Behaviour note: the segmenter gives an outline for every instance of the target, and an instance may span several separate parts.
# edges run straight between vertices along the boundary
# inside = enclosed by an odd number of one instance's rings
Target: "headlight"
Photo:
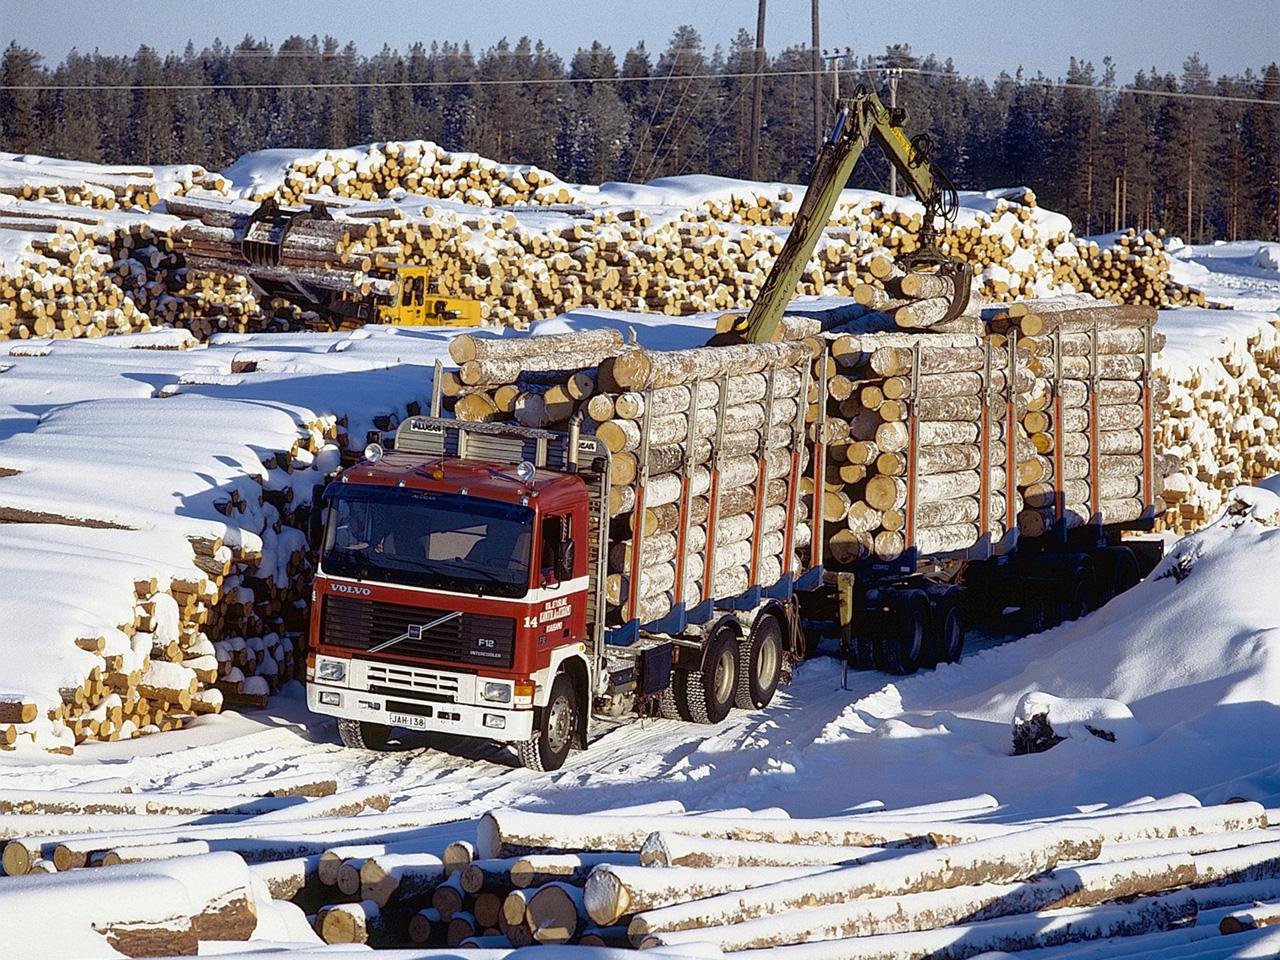
[[[319,695],[319,702],[324,705],[337,706],[341,706],[341,694],[336,691],[321,691]]]
[[[482,699],[493,702],[504,703],[511,703],[511,688],[508,684],[499,682],[485,682],[481,691],[481,695]]]
[[[339,660],[320,660],[317,665],[317,679],[341,683],[345,681],[347,673],[347,662]]]
[[[488,728],[501,729],[505,729],[506,718],[500,715],[485,714],[483,718],[483,725]]]

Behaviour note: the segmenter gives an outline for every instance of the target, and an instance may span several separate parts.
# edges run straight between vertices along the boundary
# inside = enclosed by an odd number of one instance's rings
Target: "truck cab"
[[[382,748],[392,727],[469,736],[516,744],[525,765],[554,770],[574,745],[584,744],[596,665],[586,616],[592,608],[589,541],[592,501],[588,475],[482,455],[430,455],[405,438],[403,448],[390,452],[371,451],[365,461],[347,469],[325,491],[319,567],[313,592],[308,663],[308,705],[313,711],[337,717],[343,741],[352,746]],[[431,429],[428,418],[418,418],[418,434]]]

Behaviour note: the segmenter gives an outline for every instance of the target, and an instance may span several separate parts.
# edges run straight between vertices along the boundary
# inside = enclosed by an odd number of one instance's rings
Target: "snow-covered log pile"
[[[29,288],[39,307],[23,297],[13,337],[47,317],[61,335],[76,336],[170,322],[188,325],[202,339],[215,330],[243,330],[263,321],[303,322],[294,309],[250,298],[243,283],[205,265],[199,279],[187,277],[171,254],[173,222],[120,246],[105,238],[59,238],[51,249],[45,232],[57,222],[74,235],[77,221],[96,222],[89,210],[143,217],[156,199],[186,197],[189,202],[235,194],[251,209],[265,196],[296,204],[317,196],[379,225],[365,240],[346,238],[335,252],[346,262],[381,257],[432,266],[440,293],[479,300],[493,323],[520,326],[582,306],[685,315],[709,310],[746,308],[755,299],[800,200],[798,187],[701,177],[668,178],[649,185],[571,186],[536,168],[498,164],[474,154],[448,154],[429,142],[411,141],[332,151],[266,151],[245,156],[219,177],[198,167],[117,169],[39,158],[0,157],[0,207],[0,230],[13,231],[21,255],[5,257],[9,286]],[[1156,235],[1120,236],[1104,246],[1075,239],[1068,219],[1039,208],[1029,190],[965,194],[959,221],[941,234],[944,247],[976,265],[983,295],[995,301],[1078,290],[1130,303],[1203,303],[1203,297],[1168,279],[1169,262]],[[850,296],[858,285],[884,286],[871,267],[873,258],[910,252],[922,216],[920,204],[864,191],[848,191],[796,292]],[[119,296],[96,296],[89,264],[103,263]],[[7,219],[45,217],[43,228],[9,224]],[[61,275],[56,291],[31,278]],[[64,269],[71,258],[87,261],[78,273]]]
[[[0,194],[23,200],[43,200],[102,210],[134,209],[145,211],[167,196],[197,188],[221,191],[226,189],[226,179],[195,164],[164,167],[136,166],[115,166],[29,155],[19,155],[0,152]]]
[[[269,795],[224,790],[201,794],[80,791],[0,793],[4,878],[0,880],[0,917],[24,910],[51,954],[147,956],[162,935],[169,955],[195,955],[202,941],[275,940],[302,951],[319,943],[509,948],[537,944],[661,947],[668,956],[819,957],[864,960],[963,959],[992,951],[1020,951],[1106,940],[1122,954],[1220,936],[1231,953],[1274,922],[1275,908],[1255,903],[1280,898],[1280,831],[1268,827],[1267,811],[1254,802],[1202,807],[1187,794],[1029,819],[1002,818],[995,798],[982,796],[894,810],[869,802],[833,818],[796,820],[780,809],[687,811],[675,800],[569,816],[514,809],[492,810],[476,822],[461,808],[429,810],[394,805],[374,788],[343,792],[302,777]],[[57,925],[32,909],[42,895],[58,899]]]
[[[1276,432],[1280,417],[1280,341],[1276,313],[1190,310],[1162,314],[1160,325],[1170,342],[1157,364],[1170,382],[1170,395],[1157,430],[1158,446],[1179,462],[1180,468],[1167,482],[1164,494],[1170,508],[1162,518],[1164,528],[1183,533],[1195,530],[1218,515],[1234,486],[1256,482],[1280,471],[1280,448]]]
[[[84,739],[113,740],[180,726],[227,703],[265,704],[267,695],[293,676],[298,637],[304,629],[311,565],[305,530],[314,491],[339,467],[342,456],[362,451],[372,430],[391,428],[430,392],[427,365],[439,350],[430,339],[384,333],[289,340],[291,353],[276,353],[277,341],[233,341],[193,351],[191,335],[174,331],[85,342],[28,342],[10,345],[0,371],[0,539],[0,654],[7,666],[0,684],[0,747],[38,747],[65,752]],[[386,370],[416,353],[418,365]]]
[[[175,217],[136,209],[102,210],[43,200],[18,200],[0,194],[0,339],[101,337],[105,335],[146,331],[165,324],[187,327],[202,341],[216,330],[244,331],[261,326],[260,306],[243,279],[212,273],[189,277],[182,259],[175,252],[171,231],[180,223]]]

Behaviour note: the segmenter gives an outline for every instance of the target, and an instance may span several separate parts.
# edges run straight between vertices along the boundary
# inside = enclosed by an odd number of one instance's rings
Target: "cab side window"
[[[554,572],[556,552],[558,545],[570,535],[570,517],[566,515],[544,517],[542,524],[542,533],[539,550],[539,567],[545,573]]]

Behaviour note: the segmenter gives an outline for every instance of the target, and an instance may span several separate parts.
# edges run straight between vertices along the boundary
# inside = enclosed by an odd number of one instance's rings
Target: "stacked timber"
[[[387,197],[392,191],[425,194],[477,206],[504,206],[519,203],[567,203],[571,198],[569,187],[553,174],[536,166],[501,164],[473,153],[447,151],[432,142],[420,141],[384,142],[342,150],[318,151],[291,161],[281,172],[281,183],[260,188],[250,198],[258,201],[273,196],[287,203],[297,203],[307,194],[327,193],[339,196],[369,200]]]
[[[1170,393],[1156,427],[1157,443],[1177,466],[1165,482],[1164,498],[1169,507],[1159,519],[1163,529],[1188,534],[1216,518],[1228,501],[1228,495],[1234,486],[1253,484],[1280,471],[1280,445],[1276,440],[1280,414],[1280,333],[1274,323],[1260,321],[1239,332],[1223,333],[1214,352],[1193,358],[1168,356],[1157,358],[1157,366],[1170,382]]]
[[[445,375],[443,389],[459,419],[475,421],[513,420],[527,427],[564,429],[575,416],[583,433],[596,436],[610,451],[612,463],[608,509],[614,534],[605,596],[617,620],[657,621],[679,603],[694,605],[706,598],[737,596],[754,584],[771,585],[800,567],[796,552],[810,545],[811,533],[798,500],[798,475],[806,467],[804,429],[813,346],[801,340],[665,352],[628,347],[619,331],[609,328],[576,334],[497,339],[463,335],[452,340],[450,351],[459,371]],[[818,324],[789,317],[786,332],[813,332]],[[677,570],[679,555],[688,558],[683,571]]]
[[[80,682],[61,689],[54,704],[21,698],[0,699],[0,750],[33,744],[61,754],[86,741],[112,741],[181,728],[201,714],[220,712],[225,705],[265,707],[268,696],[293,677],[306,623],[305,608],[314,561],[291,496],[300,478],[310,475],[320,485],[339,468],[340,423],[330,418],[316,422],[288,449],[265,455],[257,503],[251,505],[236,488],[214,506],[225,518],[223,535],[189,537],[193,565],[189,575],[136,577],[132,619],[96,633],[75,637],[75,645],[97,659]],[[35,519],[3,508],[3,521],[23,522]]]
[[[1131,229],[1117,236],[1110,246],[1074,237],[1066,220],[1039,207],[1033,191],[1022,188],[1003,192],[990,213],[976,211],[938,229],[938,249],[973,264],[983,297],[1000,302],[1067,287],[1118,302],[1166,307],[1207,305],[1203,294],[1172,279],[1163,230],[1139,233]],[[836,240],[835,248],[829,251],[820,246],[818,260],[830,270],[844,262],[838,243],[852,234],[871,235],[875,247],[860,259],[876,255],[894,258],[917,251],[922,218],[920,205],[879,199],[838,203],[826,234],[828,244]],[[752,227],[791,226],[800,201],[792,189],[744,183],[742,191],[704,203],[715,220]],[[1030,258],[1012,256],[1016,250],[1032,254]]]
[[[810,545],[811,531],[798,498],[800,473],[807,465],[804,430],[812,347],[801,340],[772,344],[714,347],[671,353],[631,350],[614,359],[609,374],[618,391],[598,406],[595,433],[615,457],[609,511],[620,534],[613,542],[605,597],[623,620],[658,620],[680,602],[693,606],[706,599],[737,596],[756,584],[770,586],[801,567],[796,551]]]
[[[297,675],[316,555],[306,533],[312,493],[369,442],[365,432],[350,436],[346,417],[302,411],[294,422],[294,434],[282,433],[280,449],[260,448],[240,479],[213,492],[210,517],[168,519],[162,530],[179,543],[184,536],[191,552],[187,567],[157,563],[148,574],[147,558],[130,563],[139,573],[115,578],[128,593],[128,619],[102,623],[64,639],[82,652],[74,661],[83,672],[62,687],[20,696],[0,696],[0,750],[36,747],[65,754],[84,741],[115,741],[183,727],[202,714],[218,712],[227,706],[263,707],[270,695]],[[0,523],[102,526],[91,520],[0,505]],[[379,429],[393,429],[399,418],[418,412],[416,402],[372,419]],[[162,395],[182,392],[182,383],[162,390]],[[24,471],[0,469],[8,477]]]
[[[399,247],[376,247],[377,225],[368,221],[341,221],[316,217],[300,217],[291,223],[280,244],[278,264],[251,266],[242,249],[246,236],[273,239],[283,231],[268,224],[255,224],[251,208],[219,201],[173,198],[166,204],[170,214],[201,219],[184,225],[177,236],[188,267],[202,274],[234,273],[286,282],[293,280],[358,298],[372,296],[389,297],[394,287],[391,280],[369,276],[371,270],[400,261]],[[376,244],[368,255],[353,257],[344,253],[355,243]]]
[[[0,234],[17,240],[27,248],[9,262],[0,277],[0,339],[52,338],[61,339],[147,331],[164,324],[188,328],[200,340],[219,330],[238,332],[259,328],[259,308],[243,280],[212,272],[197,280],[190,278],[181,257],[176,253],[170,230],[177,220],[122,211],[104,213],[68,204],[43,201],[21,201],[0,206]]]
[[[304,255],[301,237],[287,268],[315,271],[321,283],[364,291],[380,282],[363,265],[396,262],[430,265],[440,293],[480,301],[491,323],[518,327],[583,306],[680,315],[748,307],[758,298],[765,273],[783,243],[777,229],[792,224],[798,199],[791,188],[742,183],[726,196],[693,199],[674,194],[656,208],[631,208],[576,189],[535,168],[499,165],[473,154],[448,154],[429,142],[407,142],[310,155],[283,169],[278,185],[253,195],[299,205],[318,199],[342,211],[343,235],[322,265]],[[173,249],[178,223],[164,218],[143,218],[158,189],[146,167],[126,170],[42,163],[15,165],[12,184],[0,163],[0,198],[7,190],[15,202],[0,205],[0,228],[31,231],[30,250],[3,270],[21,322],[11,325],[10,336],[91,336],[168,323],[188,327],[202,340],[214,332],[305,325],[316,319],[288,303],[255,299],[248,291],[238,250],[222,232],[236,224],[207,219],[226,212],[226,183],[193,167],[174,188],[168,212],[195,220],[192,276]],[[991,212],[968,211],[940,231],[940,248],[973,264],[983,298],[1004,301],[1072,289],[1124,302],[1167,306],[1205,303],[1202,295],[1172,282],[1160,234],[1121,234],[1110,248],[1075,239],[1065,218],[1041,210],[1029,190],[998,198]],[[859,196],[840,203],[795,292],[851,297],[862,284],[894,296],[874,262],[914,251],[922,216],[917,205]],[[45,228],[10,224],[40,209],[74,235],[77,220],[130,214],[143,221],[132,245],[42,236]],[[74,276],[65,262],[86,252],[112,257],[103,277],[92,255]],[[421,203],[423,195],[452,201],[448,207]],[[553,209],[525,217],[527,206],[546,204]],[[50,273],[70,282],[45,282]],[[257,206],[245,201],[240,217]]]
[[[1020,532],[1036,537],[1060,522],[1070,528],[1094,521],[1109,525],[1135,522],[1146,515],[1149,504],[1160,504],[1163,463],[1156,464],[1152,443],[1152,426],[1167,388],[1153,375],[1152,356],[1162,346],[1155,331],[1156,311],[1149,307],[1058,301],[1018,301],[991,323],[1010,348],[1027,357],[1027,366],[1037,379],[1037,387],[1014,408],[1023,437],[1029,442],[1029,458],[1019,462],[1017,482],[1025,507],[1017,515]]]
[[[925,555],[967,550],[986,537],[993,546],[1006,545],[1010,497],[1006,424],[987,412],[1008,404],[1008,351],[971,334],[840,334],[830,342],[834,371],[828,378],[823,434],[827,444],[823,489],[809,494],[821,502],[828,558],[840,566],[864,559],[895,561],[912,546]],[[1028,393],[1032,378],[1023,371],[1017,387]],[[1026,446],[1014,446],[1018,459],[1030,455]],[[1021,494],[1011,492],[1015,510]]]

